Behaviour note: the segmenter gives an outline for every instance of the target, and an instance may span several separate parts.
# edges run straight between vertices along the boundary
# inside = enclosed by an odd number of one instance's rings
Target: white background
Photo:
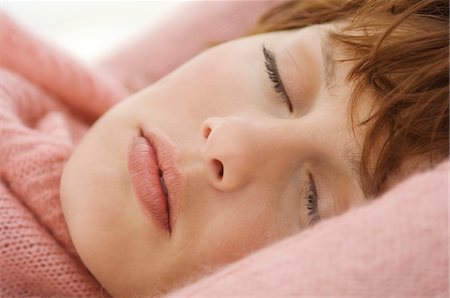
[[[8,1],[0,0],[0,8],[30,30],[51,43],[61,47],[79,59],[86,62],[93,62],[111,52],[125,42],[139,34],[147,27],[156,22],[176,6],[180,2],[174,1]]]

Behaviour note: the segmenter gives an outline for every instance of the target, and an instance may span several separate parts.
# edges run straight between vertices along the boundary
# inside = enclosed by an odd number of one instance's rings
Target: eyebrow
[[[361,177],[361,160],[358,154],[357,154],[352,150],[350,150],[347,148],[343,150],[343,154],[342,154],[345,166],[349,169],[350,169],[352,176],[357,182],[363,192],[365,197],[367,197],[367,193],[365,193],[365,189],[363,187]]]
[[[329,33],[327,30],[326,33],[322,35],[320,39],[322,56],[323,66],[325,81],[325,86],[327,90],[331,90],[335,87],[336,73],[336,64],[334,48],[330,45],[329,38]],[[345,166],[351,171],[352,175],[366,196],[365,189],[362,184],[361,173],[361,161],[360,156],[350,149],[347,148],[343,150],[342,155]]]
[[[323,66],[325,77],[325,85],[328,90],[332,89],[335,85],[334,86],[336,75],[336,62],[334,58],[335,56],[334,51],[328,40],[329,36],[328,32],[320,37]]]

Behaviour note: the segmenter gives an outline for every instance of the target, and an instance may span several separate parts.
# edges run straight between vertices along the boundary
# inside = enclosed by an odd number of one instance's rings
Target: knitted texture
[[[2,13],[0,19],[0,178],[0,297],[46,296],[73,297],[101,296],[102,288],[83,266],[71,242],[61,209],[59,198],[59,183],[64,163],[87,128],[87,124],[71,112],[75,106],[79,116],[85,119],[94,119],[115,102],[126,95],[121,85],[80,65],[80,64],[35,38],[15,24],[9,17]]]

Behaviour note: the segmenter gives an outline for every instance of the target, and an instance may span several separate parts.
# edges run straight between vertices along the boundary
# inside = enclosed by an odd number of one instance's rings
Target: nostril
[[[224,172],[224,170],[222,162],[216,159],[214,159],[213,162],[214,167],[215,171],[217,174],[219,179],[222,179]]]
[[[210,127],[205,127],[203,130],[203,136],[206,140],[208,138],[212,130]]]

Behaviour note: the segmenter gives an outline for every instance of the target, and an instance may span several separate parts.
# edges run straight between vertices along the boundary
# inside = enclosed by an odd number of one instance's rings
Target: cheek
[[[210,208],[207,212],[211,214],[205,221],[208,225],[205,225],[201,234],[197,236],[198,253],[196,257],[198,260],[207,264],[225,264],[234,261],[247,255],[252,252],[288,235],[292,233],[292,229],[284,217],[287,213],[282,209],[283,205],[272,203],[277,201],[273,198],[261,193],[256,193],[250,196],[246,196],[222,198],[224,200],[230,200],[235,202],[218,204],[216,209]]]
[[[229,62],[237,59],[226,51],[220,50],[214,50],[204,54],[190,61],[167,76],[163,80],[159,82],[160,94],[164,94],[164,104],[168,100],[174,103],[169,109],[163,106],[160,108],[169,110],[174,114],[189,121],[191,119],[199,119],[203,120],[209,117],[225,115],[237,111],[242,110],[250,96],[249,91],[249,82],[242,80],[250,75],[244,75],[248,67]],[[255,75],[252,71],[251,77]]]

